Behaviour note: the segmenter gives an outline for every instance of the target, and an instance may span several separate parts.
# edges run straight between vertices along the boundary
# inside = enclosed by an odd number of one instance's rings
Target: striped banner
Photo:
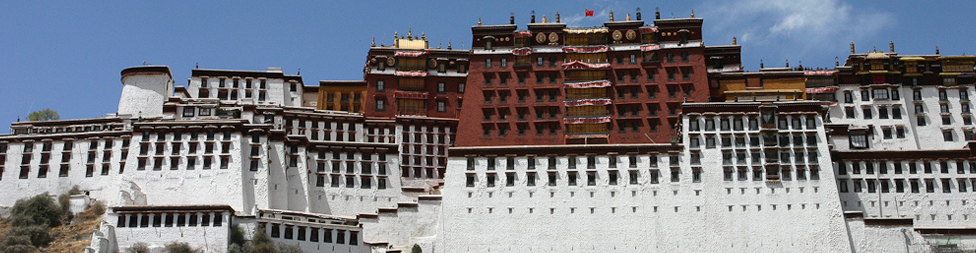
[[[395,91],[395,98],[417,99],[427,99],[428,97],[428,93],[426,92],[420,92],[402,91],[399,90]]]
[[[833,70],[831,71],[808,71],[804,72],[804,75],[807,76],[828,76],[837,74],[840,71]]]
[[[569,63],[565,63],[561,66],[563,66],[564,70],[573,69],[605,69],[610,67],[610,64],[608,63],[593,64],[585,63],[578,61],[574,61]]]
[[[394,76],[414,77],[425,77],[429,74],[427,72],[419,71],[396,71]]]
[[[837,91],[838,89],[839,91],[839,87],[820,87],[818,88],[808,88],[806,89],[806,93],[832,93]]]
[[[520,56],[524,56],[529,55],[532,53],[532,49],[530,48],[518,48],[520,49],[516,49],[512,50],[513,55]]]
[[[564,124],[592,124],[607,123],[611,121],[609,116],[604,117],[584,118],[564,118],[563,121]]]
[[[430,52],[428,51],[397,51],[396,53],[395,51],[395,56],[413,57],[417,57],[428,54]]]
[[[565,83],[565,87],[568,88],[600,88],[612,86],[610,82],[605,80],[601,80],[599,81],[594,81],[578,83]]]
[[[605,46],[594,46],[590,47],[563,47],[562,49],[564,53],[600,53],[609,51],[609,47]]]
[[[581,99],[583,100],[569,101],[565,101],[564,104],[567,107],[590,106],[599,105],[608,105],[612,103],[613,102],[609,99]]]
[[[658,45],[645,45],[640,47],[641,51],[643,52],[659,50],[662,48]]]
[[[513,35],[515,38],[530,37],[534,35],[529,31],[516,31],[518,32],[514,32]]]

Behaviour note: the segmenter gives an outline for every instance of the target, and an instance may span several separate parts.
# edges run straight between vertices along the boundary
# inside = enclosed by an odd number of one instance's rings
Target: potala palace
[[[72,197],[84,203],[103,201],[109,207],[100,230],[94,231],[89,252],[120,252],[139,242],[157,247],[173,241],[187,242],[201,252],[226,252],[232,226],[242,226],[249,236],[260,226],[277,243],[298,245],[306,252],[408,252],[416,244],[426,252],[934,252],[976,249],[976,159],[973,116],[976,56],[935,54],[897,53],[894,42],[886,50],[857,50],[852,42],[849,57],[827,68],[763,67],[758,71],[743,71],[739,45],[705,45],[702,41],[703,19],[696,17],[644,20],[640,12],[615,19],[612,12],[602,27],[568,28],[557,13],[554,18],[532,16],[528,25],[479,23],[471,28],[471,49],[430,47],[425,34],[395,33],[390,45],[370,45],[362,80],[325,80],[311,84],[276,67],[260,70],[193,69],[185,85],[177,85],[168,66],[144,65],[121,70],[122,91],[117,112],[101,118],[15,122],[0,139],[0,206],[11,207],[16,200],[44,193],[63,193],[77,185],[85,194]]]

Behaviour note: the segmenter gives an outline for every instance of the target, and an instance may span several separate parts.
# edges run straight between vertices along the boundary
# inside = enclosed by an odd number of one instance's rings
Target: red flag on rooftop
[[[585,16],[592,16],[594,15],[594,11],[592,10],[585,9]]]

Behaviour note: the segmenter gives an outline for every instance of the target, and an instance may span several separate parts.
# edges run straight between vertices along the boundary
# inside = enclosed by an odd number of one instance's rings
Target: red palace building
[[[624,21],[614,20],[614,15],[600,27],[584,28],[567,28],[557,12],[555,22],[549,22],[545,16],[537,23],[534,14],[526,30],[519,30],[512,16],[508,25],[477,25],[472,27],[472,45],[466,95],[468,100],[461,108],[461,119],[459,124],[457,146],[587,144],[612,143],[668,143],[674,139],[682,102],[709,102],[708,71],[739,70],[738,46],[707,50],[702,41],[702,19],[697,17],[661,19],[658,12],[652,26],[645,24],[638,9],[635,21],[628,15]],[[720,53],[710,59],[706,51]]]

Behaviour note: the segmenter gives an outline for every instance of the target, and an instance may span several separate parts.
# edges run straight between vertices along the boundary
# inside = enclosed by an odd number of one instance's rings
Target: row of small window
[[[149,160],[152,160],[152,170],[158,171],[164,169],[162,168],[167,167],[171,170],[178,170],[179,168],[181,157],[170,157],[168,165],[164,163],[165,158],[157,158],[153,159],[139,158],[137,166],[137,170],[145,170],[150,167]],[[197,157],[185,157],[186,165],[186,170],[195,170],[198,163],[197,161],[201,159]],[[214,157],[209,156],[202,157],[202,169],[207,170],[213,168]],[[219,157],[219,169],[228,169],[230,164],[230,157]],[[256,170],[256,167],[252,167],[251,170]]]
[[[952,112],[950,111],[951,107],[949,103],[940,103],[940,113],[946,114]],[[962,103],[960,106],[960,111],[964,114],[968,114],[972,112],[970,104],[966,103]],[[926,112],[924,104],[915,104],[914,109],[916,114],[923,114]],[[879,114],[879,118],[881,118],[880,116]]]
[[[182,143],[170,143],[170,154],[175,155],[183,154]],[[154,155],[164,155],[167,145],[163,143],[159,143],[154,146]],[[220,145],[221,149],[218,153],[225,154],[229,154],[232,149],[232,142],[225,142]],[[188,143],[187,145],[186,154],[196,154],[200,143]],[[214,143],[204,143],[204,154],[211,154],[215,153],[215,147]],[[142,144],[140,147],[140,155],[143,156],[150,154],[150,144]]]
[[[161,131],[155,133],[155,142],[176,141],[182,141],[184,133],[180,131],[176,131],[172,132],[172,139],[167,140],[168,133]],[[152,132],[147,131],[142,133],[141,142],[150,142],[151,137],[154,136]],[[200,140],[200,131],[193,130],[189,132],[189,140]],[[208,141],[216,140],[216,132],[211,130],[204,132],[205,136]],[[231,140],[232,134],[231,130],[226,130],[222,132],[221,140],[227,141]]]
[[[970,174],[976,174],[976,161],[955,161],[953,166],[953,161],[913,161],[901,162],[903,161],[890,162],[880,161],[882,162],[871,161],[837,162],[838,175],[847,175],[851,174],[856,175],[861,174],[863,169],[864,173],[869,175],[874,174],[877,168],[878,174],[888,174],[890,169],[895,174],[904,174],[907,168],[909,174],[917,174],[920,166],[924,174],[933,174],[937,167],[940,174],[950,174],[951,167],[955,167],[956,174],[966,174],[967,166]]]
[[[531,111],[527,108],[520,108],[516,109],[517,120],[524,121],[530,118],[530,112],[534,110],[535,119],[557,119],[560,114],[560,108],[552,106],[547,106],[535,106]],[[572,109],[567,111],[566,117],[588,117],[611,116],[611,113],[607,106],[592,106],[579,109]],[[613,107],[616,111],[618,117],[623,118],[627,117],[638,118],[642,116],[640,112],[644,110],[644,106],[640,104],[620,104]],[[497,108],[483,108],[483,121],[492,121],[494,116],[497,115],[497,120],[505,121],[512,114],[507,106]],[[647,104],[647,116],[653,117],[657,117],[661,106],[654,104]],[[673,116],[677,115],[679,105],[668,105],[668,115]]]
[[[774,150],[765,150],[766,155],[765,158],[766,163],[795,164],[815,164],[819,163],[819,156],[816,150],[808,152],[804,152],[800,150],[792,151],[786,150],[778,152]],[[754,165],[762,164],[763,158],[760,152],[750,152],[747,158],[747,152],[724,152],[722,158],[722,165],[741,165],[750,164],[749,161]],[[697,152],[690,152],[690,165],[701,165],[701,158],[702,154]]]
[[[436,166],[439,168],[432,168],[428,167],[426,168],[406,166],[401,166],[401,178],[414,178],[418,179],[422,178],[433,179],[443,179],[445,175],[446,171],[446,166],[442,164],[443,165]]]
[[[403,155],[401,159],[401,165],[427,166],[442,166],[446,165],[446,154],[439,155]]]
[[[239,97],[239,91],[236,89],[231,90],[221,89],[217,89],[215,98],[222,100],[237,100]],[[202,88],[198,90],[198,98],[210,98],[212,94],[211,90],[206,88]],[[257,99],[260,103],[267,100],[267,90],[259,90],[258,93]],[[201,107],[199,116],[210,116],[210,111],[211,107]],[[192,117],[193,115],[192,107],[185,107],[183,112],[184,117]],[[252,90],[245,90],[244,94],[244,98],[253,98]]]
[[[637,170],[631,170],[624,172],[620,172],[613,170],[609,170],[606,174],[606,185],[617,185],[621,183],[620,173],[627,173],[627,183],[631,185],[637,185],[641,184],[641,173]],[[547,177],[546,186],[557,186],[560,178],[565,178],[566,186],[579,186],[579,173],[574,171],[568,171],[564,176],[557,172],[546,172]],[[585,186],[597,186],[598,177],[599,172],[593,171],[584,172],[585,176]],[[496,173],[486,173],[484,179],[484,187],[495,187],[500,184]],[[644,182],[651,184],[659,184],[661,179],[661,171],[654,169],[647,172],[648,181]],[[508,187],[515,186],[518,181],[518,175],[514,172],[504,173],[504,185]],[[525,186],[536,186],[539,173],[533,172],[525,172]],[[466,173],[466,187],[475,187],[479,180],[480,174],[470,173]],[[670,170],[670,182],[680,182],[680,170],[676,168]],[[702,172],[699,168],[692,170],[692,182],[697,183],[701,182],[702,178]]]
[[[97,151],[92,150],[87,154],[86,164],[92,164],[98,162],[97,155]],[[32,153],[26,153],[22,155],[21,164],[26,165],[33,163],[32,157],[35,155]],[[46,164],[50,163],[51,157],[52,155],[48,153],[41,153],[39,164]],[[111,161],[112,155],[112,151],[107,150],[102,152],[102,162],[107,162]],[[71,157],[71,153],[65,152],[61,154],[61,163],[66,163],[70,162]],[[6,161],[6,155],[0,153],[0,166],[4,165]],[[127,150],[123,150],[120,160],[124,161],[127,157],[128,153]]]
[[[333,151],[331,152],[323,150],[319,150],[317,156],[317,158],[321,160],[326,160],[330,159],[336,161],[354,161],[358,160],[363,161],[374,161],[374,153],[370,152],[347,152]],[[386,161],[387,159],[386,154],[382,153],[376,153],[376,160],[381,161]],[[289,145],[290,154],[298,154],[298,145]]]
[[[412,61],[405,59],[400,59],[394,63],[394,65],[390,65],[390,67],[396,66],[397,70],[407,71],[420,70],[424,70],[425,65],[424,65],[422,60],[420,61]],[[457,73],[467,73],[467,63],[458,62],[450,65],[455,65]],[[446,62],[439,62],[437,65],[437,71],[440,73],[446,73],[448,65]],[[386,61],[382,60],[377,61],[377,70],[381,71],[385,71],[388,66]],[[404,63],[408,61],[410,63]]]
[[[899,88],[876,88],[872,89],[862,89],[860,92],[860,101],[881,100],[900,100]],[[913,89],[913,101],[923,101],[922,90],[918,89]],[[945,89],[939,89],[938,92],[939,100],[944,101],[948,100],[948,91]],[[958,92],[960,100],[969,100],[968,89],[959,89]],[[844,103],[853,103],[853,93],[849,91],[844,91]]]
[[[907,191],[913,193],[920,193],[923,186],[926,193],[936,193],[937,182],[941,183],[941,193],[952,193],[954,187],[958,193],[969,192],[969,189],[976,185],[976,178],[958,178],[955,180],[942,178],[938,180],[934,179],[926,179],[922,180],[918,179],[865,179],[839,180],[839,192],[844,193],[853,192],[857,193],[864,192],[866,187],[867,193],[876,193],[880,190],[881,193],[889,193],[893,190],[897,193],[904,193]],[[953,181],[957,182],[953,188]]]
[[[349,162],[331,162],[331,173],[340,173],[344,170],[346,174],[356,174],[356,167],[359,167],[359,173],[365,175],[372,174],[374,170],[373,163],[369,162],[360,162],[362,163],[347,161]],[[376,163],[376,173],[379,175],[387,175],[387,163]],[[321,161],[317,163],[317,172],[324,173],[329,166],[327,162]],[[297,162],[298,161],[294,161],[296,164],[289,164],[289,167],[297,167]],[[345,163],[345,166],[341,165]],[[344,167],[345,170],[341,169]]]
[[[339,229],[332,229],[310,228],[302,226],[298,226],[275,224],[270,224],[269,234],[271,238],[279,238],[289,240],[329,243],[340,244],[347,244],[347,234],[348,236],[348,245],[359,245],[359,231],[350,231]]]
[[[436,93],[447,93],[449,89],[446,82],[437,82],[436,85]],[[465,91],[466,86],[464,82],[459,82],[450,89],[451,91],[463,94]],[[385,92],[385,80],[376,80],[376,92]],[[406,87],[400,87],[400,90],[413,90],[413,89]],[[359,94],[356,94],[355,98],[355,102],[359,102]],[[345,97],[344,93],[343,95],[342,103],[349,99]],[[331,97],[332,94],[329,94],[328,102],[332,102]],[[422,89],[421,91],[426,91],[426,89]]]
[[[89,151],[93,152],[100,148],[107,150],[111,150],[116,140],[109,139],[100,141],[96,140],[89,141]],[[23,143],[23,153],[33,153],[37,144],[32,142]],[[44,142],[40,144],[41,148],[41,152],[48,152],[52,151],[53,143],[51,142]],[[74,143],[70,141],[65,141],[62,146],[62,151],[69,151],[73,150]],[[8,148],[8,144],[0,144],[0,154],[5,154]],[[121,144],[123,149],[129,148],[129,139],[123,139]]]
[[[681,80],[685,81],[690,80],[693,73],[692,68],[666,68],[667,81],[673,81],[677,80],[677,76],[680,72]],[[547,82],[553,84],[558,82],[559,75],[558,72],[550,72],[539,71],[532,72],[535,79],[535,84],[542,84]],[[616,83],[624,83],[628,82],[635,83],[639,82],[640,76],[640,71],[615,71]],[[498,85],[508,85],[511,77],[508,73],[497,73]],[[484,85],[493,85],[496,78],[496,73],[483,73]],[[518,73],[516,76],[518,84],[526,84],[529,73]],[[655,81],[656,77],[656,69],[647,69],[646,81]],[[463,94],[463,88],[459,87],[458,92]],[[439,87],[437,91],[443,93]]]
[[[37,166],[37,178],[47,178],[49,171],[49,166],[45,165]],[[19,174],[19,179],[28,179],[30,174],[31,166],[24,165],[26,166],[22,166]],[[70,165],[66,164],[62,164],[58,173],[58,177],[69,177]],[[109,163],[101,164],[100,175],[105,176],[109,175],[111,167]],[[95,169],[96,169],[94,164],[90,164],[86,166],[86,177],[93,177],[95,174]],[[122,174],[124,169],[124,163],[121,163],[119,167],[119,174]],[[2,177],[3,167],[0,165],[0,180]]]
[[[244,78],[244,88],[249,89],[253,88],[253,79],[249,78]],[[239,88],[241,83],[241,79],[235,78],[230,83],[232,88]],[[259,79],[258,85],[258,89],[267,89],[267,81],[264,79]],[[209,79],[205,78],[201,78],[201,82],[200,87],[210,87],[211,83]],[[219,78],[217,83],[219,88],[226,88],[226,78]]]
[[[541,136],[546,134],[551,135],[558,135],[564,124],[560,123],[542,122],[537,122],[533,123],[516,123],[516,134],[519,136],[526,136],[533,128],[536,136]],[[630,119],[628,120],[617,120],[616,128],[618,133],[626,133],[628,130],[633,133],[638,133],[642,131],[653,132],[657,132],[661,124],[661,120],[657,119],[648,119],[644,129],[645,124],[643,120],[638,120]],[[612,125],[608,124],[582,124],[576,125],[566,125],[566,135],[580,134],[607,133],[612,130]],[[483,136],[488,137],[492,136],[493,132],[497,131],[497,136],[507,136],[512,129],[509,123],[488,123],[482,124]],[[677,119],[668,119],[669,130],[674,131],[677,125],[671,124]]]
[[[615,156],[611,155],[606,157],[606,163],[608,168],[615,168],[623,161],[627,161],[628,168],[637,168],[642,157],[646,156],[649,168],[654,168],[658,167],[658,156],[654,155],[644,156],[633,155],[623,156]],[[527,157],[525,161],[527,169],[532,170],[536,169],[537,165],[541,166],[540,161],[546,161],[545,167],[549,170],[556,170],[560,159],[555,156],[550,156],[545,158]],[[596,169],[598,163],[604,160],[601,156],[598,160],[598,156],[585,156],[586,169]],[[566,157],[565,163],[568,169],[576,169],[582,158],[575,156]],[[504,157],[506,170],[516,170],[516,157]],[[498,158],[492,157],[484,159],[485,165],[487,170],[495,170]],[[476,158],[467,158],[466,161],[467,170],[474,170],[478,162]],[[669,156],[671,166],[678,166],[678,156]]]
[[[778,169],[775,167],[767,167],[765,170],[760,167],[755,167],[752,169],[741,168],[734,170],[731,168],[725,168],[723,172],[723,181],[745,181],[749,180],[749,174],[752,174],[752,181],[762,181],[765,179],[771,180],[790,181],[795,177],[797,181],[810,180],[820,180],[819,168],[815,167],[806,168],[802,167],[793,168],[785,167]]]
[[[140,228],[151,227],[205,227],[210,226],[219,227],[223,226],[223,213],[218,213],[201,212],[203,213],[171,213],[149,214],[119,214],[116,227],[121,228],[128,227],[133,228],[142,227]]]
[[[517,103],[525,103],[533,95],[536,102],[543,102],[547,100],[550,102],[560,101],[560,91],[557,89],[533,89],[531,95],[528,90],[519,90],[515,91],[516,99]],[[483,101],[486,105],[494,103],[496,96],[498,99],[498,103],[508,103],[513,93],[508,90],[483,90]],[[678,97],[678,93],[682,93],[684,97],[690,97],[694,90],[693,86],[671,85],[667,85],[668,98],[674,98]],[[616,95],[618,99],[623,99],[628,97],[634,99],[638,98],[642,90],[638,85],[634,87],[617,89]],[[612,96],[606,92],[588,93],[575,93],[568,90],[567,99],[600,98],[611,98]],[[654,86],[648,86],[647,89],[648,98],[657,98],[658,87]]]
[[[402,152],[406,154],[415,154],[438,155],[442,155],[447,153],[448,144],[447,146],[445,138],[441,138],[433,143],[425,143],[421,142],[417,143],[406,143],[402,145]]]
[[[745,148],[747,143],[750,148],[757,148],[762,146],[761,142],[768,146],[775,146],[777,143],[777,135],[771,134],[764,134],[762,138],[758,136],[731,136],[725,135],[718,137],[711,135],[704,135],[705,148],[711,149],[719,145],[723,148],[730,148],[734,146],[737,148]],[[816,147],[818,144],[818,138],[816,134],[797,135],[783,134],[778,134],[778,143],[780,147],[790,147],[791,142],[794,147],[803,147],[805,143],[807,147]],[[689,135],[689,149],[699,149],[701,146],[701,135]],[[716,143],[717,139],[721,142]]]
[[[778,129],[783,130],[787,130],[791,129],[798,130],[803,130],[805,125],[807,130],[813,130],[817,129],[816,118],[811,116],[803,117],[795,116],[791,117],[781,116],[776,120]],[[745,122],[748,121],[748,126],[750,131],[759,130],[759,120],[754,117],[732,117],[731,119],[727,117],[718,118],[719,131],[743,131]],[[701,125],[704,125],[704,131],[716,131],[716,119],[708,117],[700,119],[697,117],[689,117],[689,131],[693,132],[702,131]]]
[[[386,110],[386,102],[385,98],[378,98],[374,100],[375,110],[381,112]],[[436,103],[436,112],[442,113],[447,112],[449,106],[447,101],[442,100],[438,100]],[[462,100],[458,98],[457,103],[457,108],[461,107]],[[423,108],[419,108],[415,110],[425,111],[427,110]],[[414,110],[408,109],[404,111],[412,111]],[[405,109],[401,106],[401,110]]]
[[[284,126],[287,128],[291,128],[296,127],[300,129],[308,129],[331,130],[335,129],[337,131],[361,131],[358,124],[352,123],[347,123],[335,121],[319,121],[299,119],[301,120],[293,119],[284,119]],[[381,127],[377,128],[373,127],[367,127],[366,130],[367,134],[374,134],[374,131],[380,134],[394,134],[394,130],[393,127]],[[274,119],[266,115],[266,119],[269,118]]]
[[[378,177],[363,176],[359,176],[359,180],[356,180],[357,176],[346,175],[348,176],[333,175],[329,176],[325,175],[317,175],[315,183],[316,187],[324,187],[328,185],[333,188],[337,188],[345,186],[345,188],[356,188],[356,182],[359,181],[359,188],[364,189],[369,189],[373,188],[374,177],[376,189],[386,189],[388,186],[387,178],[382,176]],[[328,178],[328,182],[325,180]]]

